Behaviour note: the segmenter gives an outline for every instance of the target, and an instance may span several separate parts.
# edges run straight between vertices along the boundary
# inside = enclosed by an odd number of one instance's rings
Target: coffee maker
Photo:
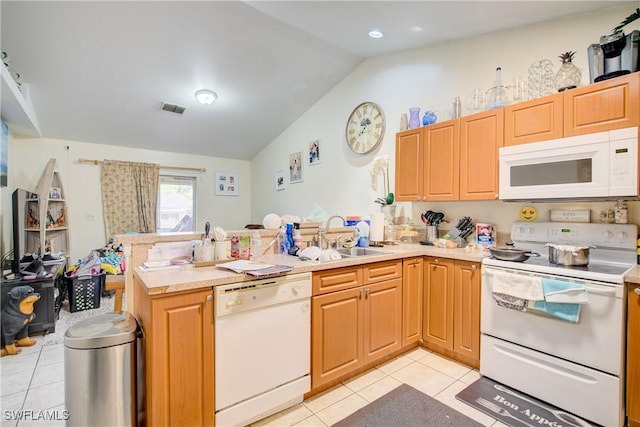
[[[590,79],[591,83],[597,82],[640,70],[639,63],[638,46],[640,42],[640,30],[635,30],[626,35],[621,32],[606,36],[602,36],[599,43],[590,45],[588,49],[588,56]]]

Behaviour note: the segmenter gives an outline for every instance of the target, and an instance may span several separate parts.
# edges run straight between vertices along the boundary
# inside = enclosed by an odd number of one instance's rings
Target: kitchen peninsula
[[[133,268],[134,307],[131,309],[141,323],[144,331],[146,398],[146,425],[214,425],[214,286],[250,281],[254,278],[213,267],[197,267],[190,265],[172,267],[156,271],[144,271],[137,266]],[[401,244],[383,248],[384,254],[349,258],[321,263],[301,261],[295,257],[275,254],[265,255],[264,262],[290,265],[294,268],[290,274],[310,272],[314,275],[334,273],[333,280],[344,272],[359,274],[365,269],[382,266],[381,271],[388,272],[392,267],[396,273],[394,279],[398,286],[396,297],[401,297],[403,288],[409,285],[404,278],[421,279],[422,275],[403,275],[403,263],[415,265],[416,260],[432,260],[430,265],[438,269],[447,265],[447,261],[467,265],[476,277],[475,285],[479,288],[480,261],[488,252],[460,249],[442,249],[414,244]],[[384,360],[389,359],[419,344],[417,339],[409,342],[399,340],[390,353],[383,353],[369,363],[361,363],[350,372],[339,372],[327,381],[319,381],[312,372],[312,393],[317,393]],[[414,300],[413,323],[421,332],[423,323],[421,307],[423,300]],[[449,331],[452,320],[443,319],[441,324],[434,326],[434,331],[442,330],[444,336]],[[446,298],[446,289],[433,289],[432,298]],[[409,324],[405,316],[396,323],[406,329]],[[339,295],[340,291],[321,295],[316,298]],[[479,299],[473,314],[479,318]],[[396,330],[393,337],[405,336],[403,332]],[[445,313],[448,318],[453,315],[448,308]],[[312,343],[316,333],[312,324]],[[469,323],[478,325],[478,318]],[[479,338],[479,329],[472,336]],[[415,284],[420,289],[421,280]],[[317,356],[314,349],[312,359]]]

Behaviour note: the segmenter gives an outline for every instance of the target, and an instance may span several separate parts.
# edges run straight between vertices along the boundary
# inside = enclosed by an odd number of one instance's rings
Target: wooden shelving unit
[[[42,255],[49,253],[56,254],[63,252],[65,257],[69,255],[69,225],[67,213],[67,205],[61,178],[56,166],[56,159],[50,159],[42,174],[35,191],[26,198],[24,211],[25,217],[25,242],[24,253],[38,253]]]

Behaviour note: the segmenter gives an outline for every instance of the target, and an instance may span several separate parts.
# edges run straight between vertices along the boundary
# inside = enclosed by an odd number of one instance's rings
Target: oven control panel
[[[511,240],[516,241],[523,241],[543,243],[578,243],[620,249],[636,249],[638,230],[636,224],[605,224],[561,222],[516,222],[512,228]]]

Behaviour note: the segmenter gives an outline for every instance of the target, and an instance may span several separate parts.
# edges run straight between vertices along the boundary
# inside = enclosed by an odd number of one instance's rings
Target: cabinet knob
[[[439,259],[435,259],[434,262],[436,264],[440,263],[439,262]]]
[[[207,295],[206,300],[207,301],[211,301],[213,300],[213,296],[211,295]]]
[[[477,266],[474,264],[472,264],[471,267],[472,270],[476,270]]]
[[[635,288],[634,291],[635,294],[640,295],[640,288]]]
[[[417,196],[416,200],[419,201],[421,200],[421,197],[419,196]]]

